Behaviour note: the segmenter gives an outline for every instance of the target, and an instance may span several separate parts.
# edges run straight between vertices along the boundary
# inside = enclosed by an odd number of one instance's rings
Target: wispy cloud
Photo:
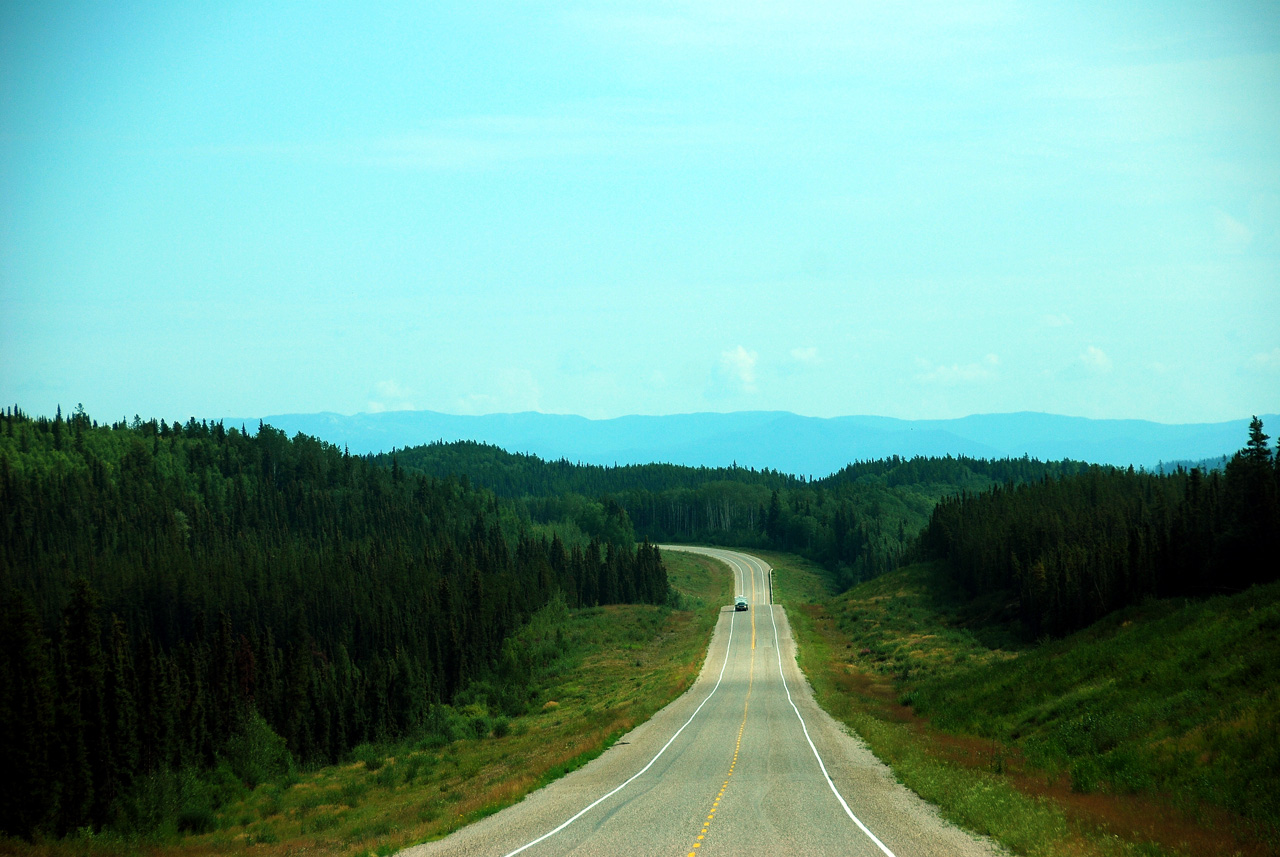
[[[543,390],[530,370],[517,367],[508,367],[497,372],[490,385],[491,392],[471,392],[457,399],[454,404],[459,413],[471,414],[508,413],[540,410]]]
[[[1268,352],[1263,352],[1253,355],[1248,361],[1247,366],[1252,370],[1269,374],[1276,373],[1280,373],[1280,346]]]
[[[1073,325],[1073,319],[1064,313],[1058,313],[1056,314],[1046,314],[1040,319],[1043,325],[1049,327],[1058,328]]]
[[[410,398],[411,393],[396,380],[384,380],[375,383],[366,405],[367,411],[371,413],[378,413],[401,410],[414,410],[414,405]]]
[[[1255,235],[1254,231],[1222,210],[1215,208],[1212,211],[1217,246],[1220,251],[1230,255],[1237,255],[1245,251],[1252,242]]]
[[[1100,348],[1090,345],[1079,355],[1079,361],[1090,371],[1097,374],[1110,372],[1113,367],[1111,358]]]
[[[791,360],[795,363],[806,366],[814,366],[819,365],[824,362],[817,347],[812,346],[794,348],[789,352]]]
[[[742,391],[750,393],[756,392],[756,367],[759,354],[755,351],[747,351],[741,344],[735,348],[721,353],[720,360],[720,367],[723,374],[728,379]]]
[[[921,371],[916,375],[916,379],[922,382],[949,385],[980,382],[994,378],[1000,363],[998,356],[993,353],[989,353],[979,361],[965,364],[936,365],[923,358],[916,358],[916,365]]]

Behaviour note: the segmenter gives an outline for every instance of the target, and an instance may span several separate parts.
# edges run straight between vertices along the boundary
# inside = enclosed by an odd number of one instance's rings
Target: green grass
[[[527,646],[554,640],[560,653],[534,684],[534,701],[526,715],[505,718],[474,702],[452,713],[465,725],[481,724],[468,737],[443,744],[437,735],[381,745],[360,745],[346,764],[302,772],[285,782],[265,783],[211,812],[206,833],[181,835],[174,828],[143,840],[91,834],[34,844],[0,838],[0,853],[37,857],[151,854],[355,855],[388,854],[418,842],[437,838],[515,802],[527,793],[583,765],[681,693],[696,679],[720,606],[732,600],[732,576],[717,563],[689,554],[664,554],[671,584],[681,593],[682,609],[636,605],[609,606],[539,617],[521,632]]]
[[[857,731],[906,784],[968,830],[988,834],[1019,854],[1274,854],[1280,757],[1277,752],[1280,584],[1201,602],[1151,602],[1117,614],[1067,639],[1033,645],[1019,640],[1002,599],[965,602],[935,566],[913,566],[831,596],[825,571],[794,557],[771,554],[778,598],[785,604],[800,646],[800,661],[823,707]]]
[[[1006,663],[978,658],[918,677],[914,704],[944,729],[986,735],[1021,748],[1032,766],[1068,779],[1077,792],[1163,793],[1179,797],[1189,812],[1204,802],[1244,816],[1261,829],[1280,831],[1280,676],[1280,583],[1231,596],[1190,603],[1152,602],[1120,612],[1067,639],[1037,647]]]

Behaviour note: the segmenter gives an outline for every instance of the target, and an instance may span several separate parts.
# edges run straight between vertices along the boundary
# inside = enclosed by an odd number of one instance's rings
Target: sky
[[[610,2],[254,3],[0,3],[0,400],[39,415],[80,403],[98,419],[426,409],[459,414],[534,410],[591,417],[746,410],[936,418],[1021,410],[1178,423],[1233,420],[1280,407],[1280,5],[1273,2],[997,3]]]

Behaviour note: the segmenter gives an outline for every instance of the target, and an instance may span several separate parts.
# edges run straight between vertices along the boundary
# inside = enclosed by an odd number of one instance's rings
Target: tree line
[[[900,458],[853,462],[830,476],[815,480],[766,469],[689,467],[669,464],[602,466],[543,460],[534,455],[510,453],[488,443],[442,441],[374,456],[375,462],[433,476],[457,474],[514,501],[531,522],[573,521],[595,537],[626,528],[653,542],[697,542],[736,547],[773,549],[801,554],[830,568],[840,588],[880,575],[905,557],[938,500],[963,490],[978,491],[991,486],[1083,472],[1089,465],[1073,461],[1043,462],[1029,458],[989,460],[958,456]]]
[[[1089,467],[1085,472],[1010,485],[944,499],[936,507],[918,542],[922,556],[942,560],[955,578],[974,594],[1008,591],[1016,595],[1022,621],[1031,634],[1061,635],[1083,627],[1112,611],[1151,596],[1199,596],[1240,590],[1280,575],[1280,452],[1272,453],[1260,419],[1253,418],[1245,447],[1230,459],[1223,470],[1178,469],[1171,473],[1152,473],[1108,467]]]
[[[15,407],[0,411],[0,768],[0,832],[24,836],[127,823],[143,809],[140,794],[158,772],[211,769],[228,763],[246,782],[260,775],[254,766],[336,762],[358,744],[436,727],[460,694],[512,715],[524,708],[528,669],[506,643],[530,615],[557,598],[574,607],[626,602],[666,603],[670,596],[659,550],[620,529],[618,539],[568,543],[547,529],[535,533],[514,503],[457,478],[430,476],[354,455],[322,441],[260,425],[255,433],[206,422],[131,421],[100,426],[79,408],[69,417],[31,418]]]

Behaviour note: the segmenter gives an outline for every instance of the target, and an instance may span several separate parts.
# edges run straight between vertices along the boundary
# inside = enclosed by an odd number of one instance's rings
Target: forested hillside
[[[386,468],[301,434],[292,439],[265,425],[253,435],[219,423],[146,421],[99,426],[79,409],[68,419],[29,419],[15,407],[0,414],[0,771],[0,831],[62,833],[88,826],[145,824],[148,796],[166,785],[161,773],[226,766],[247,783],[294,758],[308,762],[335,761],[360,742],[439,727],[459,693],[500,710],[518,711],[525,703],[522,679],[529,671],[505,641],[537,610],[558,596],[572,606],[627,602],[665,603],[669,590],[659,552],[620,526],[617,542],[566,543],[545,530],[533,535],[511,502],[457,480]]]
[[[938,500],[963,490],[977,492],[991,486],[1083,472],[1090,466],[1079,462],[1041,462],[1030,458],[990,460],[959,457],[888,459],[853,463],[822,480],[808,480],[772,471],[738,467],[706,468],[659,464],[607,467],[541,459],[474,442],[438,443],[398,450],[375,457],[376,462],[434,476],[459,473],[502,496],[515,499],[533,522],[572,519],[598,538],[615,530],[625,516],[638,535],[653,541],[699,542],[740,547],[758,547],[799,553],[834,570],[842,586],[873,577],[894,566],[922,528]]]
[[[965,494],[944,500],[935,509],[919,543],[926,556],[944,560],[949,571],[973,594],[1007,591],[1016,595],[1024,625],[1033,633],[1063,634],[1086,626],[1107,613],[1150,596],[1197,596],[1236,591],[1280,577],[1280,453],[1272,454],[1261,421],[1254,418],[1246,446],[1221,471],[1181,470],[1163,475],[1107,468]]]

